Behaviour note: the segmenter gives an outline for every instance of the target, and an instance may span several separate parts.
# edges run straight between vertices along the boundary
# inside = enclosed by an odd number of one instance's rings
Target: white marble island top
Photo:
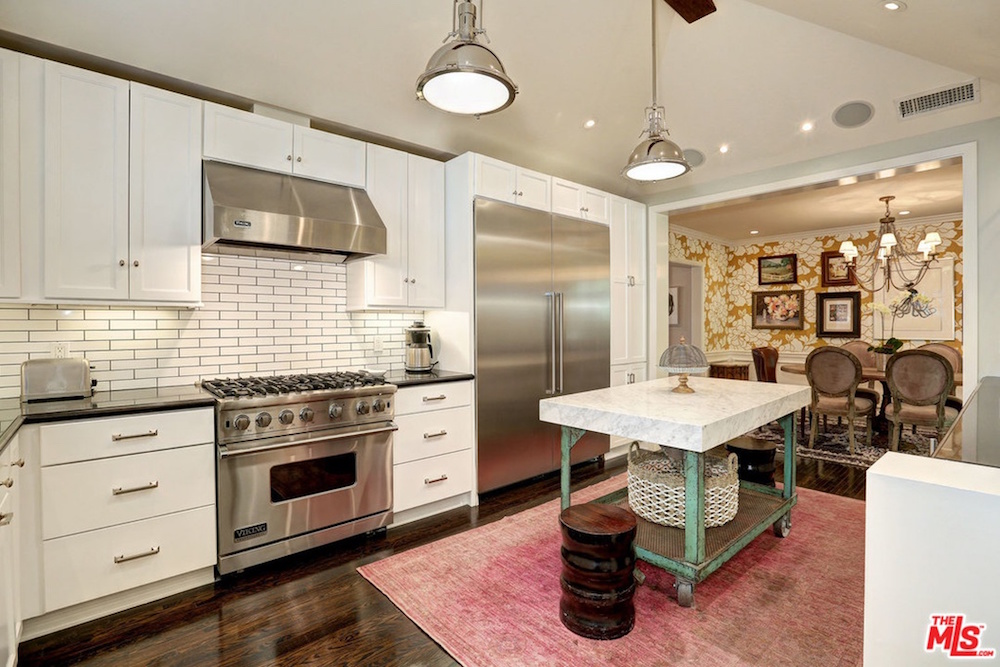
[[[771,421],[778,419],[808,405],[811,398],[810,389],[806,386],[689,376],[688,383],[696,392],[688,394],[671,392],[678,382],[676,376],[646,382],[624,385],[541,400],[539,414],[541,421],[654,443],[684,450],[704,452]]]

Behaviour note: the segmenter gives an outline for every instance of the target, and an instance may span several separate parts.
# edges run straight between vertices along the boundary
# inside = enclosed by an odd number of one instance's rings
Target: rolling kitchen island
[[[539,419],[562,426],[561,471],[562,508],[570,505],[570,449],[588,430],[681,450],[685,474],[685,529],[671,528],[637,518],[636,556],[677,576],[678,602],[683,606],[694,605],[694,587],[771,525],[779,537],[787,536],[791,525],[791,508],[796,502],[794,413],[810,402],[810,389],[803,386],[696,377],[687,380],[696,393],[673,393],[678,378],[672,377],[540,400]],[[785,434],[784,483],[781,490],[744,481],[740,483],[739,510],[733,520],[717,528],[705,528],[704,482],[705,452],[773,420],[780,420]],[[621,489],[597,501],[626,505],[627,489]]]

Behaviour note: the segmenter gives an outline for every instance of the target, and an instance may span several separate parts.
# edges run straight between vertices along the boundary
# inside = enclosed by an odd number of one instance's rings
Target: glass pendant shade
[[[482,115],[497,112],[511,105],[518,90],[507,74],[501,62],[492,50],[476,41],[477,35],[483,32],[475,26],[476,17],[475,6],[470,2],[456,3],[459,27],[452,34],[455,38],[437,50],[429,60],[426,68],[416,82],[416,97],[446,112],[464,115]]]

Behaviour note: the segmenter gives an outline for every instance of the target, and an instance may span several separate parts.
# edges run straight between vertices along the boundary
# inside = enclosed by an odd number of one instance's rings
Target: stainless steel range
[[[216,412],[218,454],[217,485],[219,572],[225,574],[259,563],[389,525],[392,518],[392,442],[395,386],[366,373],[341,372],[316,374],[205,380],[200,385],[218,398]]]

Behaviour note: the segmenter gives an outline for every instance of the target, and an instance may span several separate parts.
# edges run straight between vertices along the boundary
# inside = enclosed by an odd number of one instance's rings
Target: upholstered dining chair
[[[898,451],[903,424],[934,427],[940,440],[946,428],[957,418],[958,410],[947,403],[953,387],[954,371],[951,363],[943,355],[931,350],[918,348],[897,353],[891,356],[887,364],[886,374],[892,401],[886,406],[885,415],[892,425],[890,447],[893,451]]]
[[[944,357],[951,365],[954,373],[962,373],[962,355],[957,349],[942,343],[927,343],[916,349],[930,350],[937,353]]]
[[[818,425],[818,415],[846,417],[848,422],[849,448],[851,455],[855,453],[855,419],[866,417],[866,442],[871,446],[872,428],[877,402],[877,393],[858,387],[862,377],[862,364],[855,355],[843,348],[828,346],[813,350],[806,359],[806,374],[812,393],[810,409],[812,414],[809,447],[814,449]]]
[[[757,380],[763,382],[777,382],[777,365],[779,353],[777,349],[769,346],[752,348],[752,354]]]

